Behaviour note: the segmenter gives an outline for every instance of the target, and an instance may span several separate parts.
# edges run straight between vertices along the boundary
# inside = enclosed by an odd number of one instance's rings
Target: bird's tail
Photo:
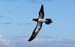
[[[46,19],[45,24],[49,24],[53,22],[52,21],[51,19]]]

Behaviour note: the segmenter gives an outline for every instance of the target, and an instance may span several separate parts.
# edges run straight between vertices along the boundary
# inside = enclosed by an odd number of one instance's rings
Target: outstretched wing
[[[36,37],[40,30],[42,26],[42,23],[37,23],[37,25],[32,34],[28,41],[31,41]]]
[[[43,19],[44,17],[44,8],[42,4],[39,12],[39,18]]]

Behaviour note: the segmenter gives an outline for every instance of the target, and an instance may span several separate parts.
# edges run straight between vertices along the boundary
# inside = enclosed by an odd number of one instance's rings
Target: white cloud
[[[54,46],[55,47],[56,46],[56,47],[62,46],[62,47],[68,47],[69,46],[71,47],[71,46],[74,47],[75,46],[75,42],[73,42],[72,40],[64,39],[64,38],[54,38],[54,37],[37,37],[34,40],[30,42],[28,41],[29,37],[26,36],[17,36],[17,37],[12,37],[11,39],[13,40],[10,41],[10,40],[6,39],[4,36],[0,35],[0,44],[7,46],[7,47],[30,47],[31,46],[31,47],[36,47],[37,46],[38,47],[48,46],[49,47],[49,46]],[[13,38],[13,39],[12,39]]]
[[[10,40],[6,39],[3,35],[0,35],[0,45],[2,45],[9,46],[10,44]]]

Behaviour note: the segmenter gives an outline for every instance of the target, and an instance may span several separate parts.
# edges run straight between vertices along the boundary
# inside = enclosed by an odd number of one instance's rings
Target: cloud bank
[[[28,42],[29,37],[25,36],[22,36],[12,37],[11,40],[6,39],[4,36],[0,35],[0,47],[75,47],[75,41],[67,39],[60,38],[46,37],[38,37],[33,40],[34,41]]]

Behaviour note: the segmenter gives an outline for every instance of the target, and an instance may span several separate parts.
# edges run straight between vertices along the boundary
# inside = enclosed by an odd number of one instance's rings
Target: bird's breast
[[[38,21],[39,22],[45,22],[46,20],[47,19],[43,19],[39,18]]]

